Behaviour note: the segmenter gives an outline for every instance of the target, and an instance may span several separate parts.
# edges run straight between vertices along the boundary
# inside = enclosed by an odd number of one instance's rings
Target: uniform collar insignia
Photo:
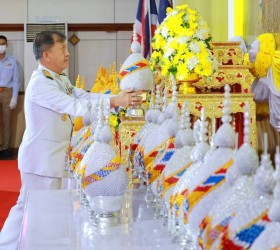
[[[50,72],[44,69],[42,71],[46,78],[48,78],[52,80],[54,80],[54,79],[50,73],[48,73]]]
[[[62,73],[58,75],[62,76],[66,76],[66,74],[64,73]]]

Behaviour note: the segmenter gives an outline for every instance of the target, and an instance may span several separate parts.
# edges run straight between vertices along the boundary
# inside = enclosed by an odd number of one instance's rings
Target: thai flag
[[[157,25],[157,9],[156,5],[155,0],[139,0],[136,18],[135,23],[135,29],[137,34],[138,40],[142,48],[142,54],[145,58],[149,58],[149,57],[151,53],[151,41],[154,35]]]
[[[158,24],[159,24],[163,21],[166,16],[166,11],[167,7],[171,7],[173,6],[172,1],[173,0],[160,0],[159,4],[158,17]]]

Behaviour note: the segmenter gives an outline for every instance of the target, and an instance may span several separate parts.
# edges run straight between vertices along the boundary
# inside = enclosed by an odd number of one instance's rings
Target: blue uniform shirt
[[[19,74],[17,63],[14,57],[9,55],[5,55],[7,56],[2,60],[0,60],[0,87],[6,87],[11,88],[13,89],[12,96],[17,98],[20,87]]]

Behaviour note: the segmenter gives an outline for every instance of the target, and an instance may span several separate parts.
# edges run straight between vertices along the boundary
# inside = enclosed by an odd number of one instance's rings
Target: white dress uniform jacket
[[[65,173],[64,168],[66,151],[70,140],[72,128],[72,116],[84,116],[88,111],[88,106],[90,101],[93,112],[95,105],[98,105],[100,98],[104,98],[109,102],[109,95],[93,94],[71,86],[69,79],[64,75],[59,75],[44,67],[40,64],[38,70],[34,71],[25,93],[25,101],[24,106],[26,122],[26,127],[21,145],[19,149],[19,168],[22,172],[32,174],[51,177],[64,177]]]

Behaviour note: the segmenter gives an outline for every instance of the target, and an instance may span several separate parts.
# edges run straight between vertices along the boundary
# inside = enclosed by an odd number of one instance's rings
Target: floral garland
[[[117,113],[110,113],[109,122],[110,126],[116,130],[118,130],[119,126],[121,122],[121,118],[125,116],[126,116],[127,110],[127,108],[122,108],[124,107],[120,108],[119,109]],[[141,106],[144,110],[148,110],[149,106],[149,98],[147,98],[145,102],[143,102]]]
[[[150,59],[150,63],[153,70],[154,70],[159,66],[163,75],[173,74],[178,79],[184,79],[188,78],[194,74],[201,76],[208,77],[212,75],[217,69],[217,59],[211,54],[210,45],[211,38],[207,24],[198,13],[198,12],[189,8],[188,5],[182,5],[174,8],[167,8],[167,16],[164,20],[158,27],[156,30],[152,43],[153,52]]]
[[[253,64],[253,70],[251,71],[254,76],[259,78],[264,77],[266,76],[268,71],[272,64],[273,57],[275,50],[275,45],[276,47],[274,36],[272,33],[265,33],[261,35],[256,39],[260,42],[259,52],[256,56],[256,60]]]
[[[125,116],[127,111],[127,109],[125,108],[120,108],[120,110],[116,113],[111,113],[109,118],[109,122],[110,126],[114,128],[116,130],[117,130],[121,122],[121,117]]]

